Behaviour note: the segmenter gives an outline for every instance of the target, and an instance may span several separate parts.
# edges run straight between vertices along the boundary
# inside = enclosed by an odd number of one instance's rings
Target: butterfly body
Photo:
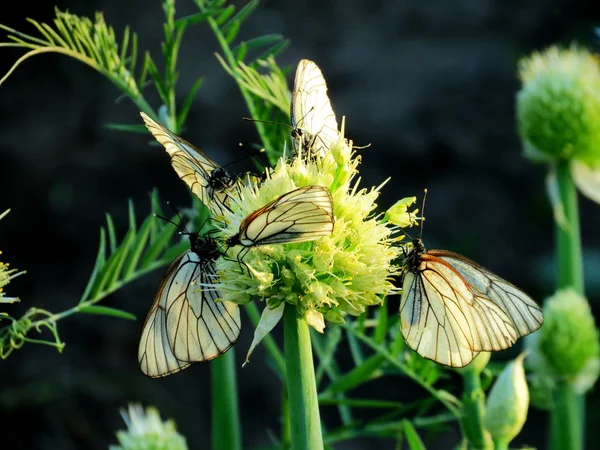
[[[421,239],[413,239],[413,247],[405,258],[405,269],[403,273],[401,302],[400,306],[401,330],[407,344],[421,356],[452,367],[464,367],[481,351],[498,351],[512,346],[518,338],[531,333],[543,325],[542,309],[526,294],[515,286],[474,262],[458,254],[444,250],[426,250]]]

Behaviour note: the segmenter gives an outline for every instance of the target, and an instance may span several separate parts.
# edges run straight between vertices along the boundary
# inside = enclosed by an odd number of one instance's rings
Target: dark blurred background
[[[283,2],[265,1],[243,30],[244,37],[280,32],[293,42],[279,62],[294,66],[302,58],[314,59],[323,69],[337,116],[347,115],[347,133],[358,145],[373,144],[363,151],[363,186],[375,185],[392,176],[378,203],[385,209],[397,199],[429,190],[425,244],[463,253],[527,290],[540,301],[554,290],[553,223],[544,188],[545,169],[523,159],[515,127],[516,64],[519,58],[554,43],[578,42],[594,46],[593,27],[600,24],[597,1],[524,0],[334,1]],[[77,303],[92,269],[105,212],[114,214],[119,232],[125,231],[127,198],[134,201],[141,218],[148,212],[148,193],[157,186],[162,198],[184,206],[190,202],[185,186],[174,173],[162,148],[148,146],[150,137],[105,129],[107,122],[140,123],[137,109],[128,101],[115,102],[121,93],[92,69],[64,56],[44,55],[25,62],[0,89],[0,211],[12,208],[11,214],[0,223],[1,259],[28,273],[9,285],[8,294],[21,296],[21,304],[2,308],[17,317],[31,305],[59,313]],[[46,346],[28,345],[0,363],[0,429],[6,449],[104,449],[114,441],[114,430],[124,427],[117,411],[131,400],[158,406],[164,417],[173,417],[193,450],[210,448],[209,367],[200,363],[175,376],[156,381],[143,376],[137,365],[137,346],[142,323],[161,275],[159,270],[119,291],[103,303],[137,314],[137,322],[97,316],[78,315],[59,322],[62,340],[67,344],[62,355]],[[257,141],[253,126],[240,118],[247,113],[234,82],[224,73],[212,54],[218,49],[212,35],[202,26],[188,30],[180,57],[179,95],[182,100],[197,76],[206,75],[206,82],[193,106],[184,136],[221,164],[240,158],[238,143],[250,144]],[[280,386],[262,358],[265,350],[258,348],[252,363],[238,373],[245,448],[269,442],[269,432],[279,433]],[[158,61],[163,28],[160,1],[64,0],[57,7],[84,16],[100,9],[119,34],[127,23],[139,34],[141,50],[149,50]],[[585,199],[581,200],[582,234],[586,253],[587,291],[594,310],[599,313],[600,271],[600,207]],[[53,2],[17,2],[2,10],[0,22],[22,31],[33,32],[25,17],[47,22],[53,18]],[[531,408],[529,421],[516,443],[545,448],[546,416]],[[588,401],[588,448],[598,448],[599,396],[593,392]],[[371,385],[372,392],[387,399],[403,399],[406,392],[417,389],[410,381]],[[429,439],[431,448],[451,448],[458,439],[455,431]],[[0,72],[5,73],[22,52],[0,48]],[[253,331],[246,317],[237,356],[240,365]],[[364,440],[336,446],[341,449],[373,448],[374,440]],[[192,2],[178,1],[179,16],[195,12]],[[393,448],[391,441],[381,441],[381,448]],[[460,384],[448,387],[460,393]],[[147,97],[158,106],[156,95]]]

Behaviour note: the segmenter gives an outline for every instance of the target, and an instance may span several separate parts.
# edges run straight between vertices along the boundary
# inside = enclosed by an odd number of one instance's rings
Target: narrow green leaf
[[[234,53],[238,51],[241,46],[243,46],[249,51],[256,50],[279,42],[283,40],[283,36],[279,34],[270,34],[243,41],[232,49]]]
[[[223,12],[223,9],[209,9],[203,11],[180,18],[174,21],[177,28],[186,28],[191,25],[194,25],[203,21],[210,17],[214,16]]]
[[[234,21],[229,23],[232,24],[227,28],[227,32],[225,33],[224,34],[225,39],[228,44],[230,44],[234,41],[237,36],[239,32],[240,28],[241,25],[239,21]]]
[[[146,267],[155,262],[159,259],[159,255],[165,250],[177,228],[167,223],[158,233],[151,245],[146,251],[143,256],[140,265],[142,268]]]
[[[121,268],[124,263],[124,259],[128,250],[128,247],[131,243],[133,234],[129,231],[121,245],[111,256],[100,272],[100,276],[95,288],[91,294],[92,298],[97,297],[101,292],[110,291],[112,286],[118,278]]]
[[[410,450],[427,450],[424,444],[420,438],[412,424],[408,420],[404,420],[403,423],[404,431]]]
[[[236,48],[232,50],[233,55],[234,54],[236,61],[240,62],[244,61],[247,54],[248,48],[245,42],[242,42],[240,45],[236,46]]]
[[[129,198],[128,205],[128,211],[129,225],[129,229],[134,231],[134,233],[137,229],[135,213],[133,201]]]
[[[130,132],[141,134],[148,134],[148,129],[143,125],[139,124],[133,125],[135,124],[124,124],[110,123],[106,123],[105,126],[108,129],[117,131]]]
[[[364,361],[364,357],[360,348],[360,345],[354,333],[347,333],[348,344],[349,344],[351,354],[354,361],[355,366],[361,366]],[[364,334],[363,332],[358,334]]]
[[[350,399],[326,396],[324,395],[319,395],[319,405],[344,405],[359,408],[389,409],[406,407],[403,403],[399,402],[368,399],[358,399],[354,398]]]
[[[386,302],[378,308],[376,313],[377,321],[375,328],[373,337],[374,341],[379,344],[383,344],[388,331],[388,315],[387,311]]]
[[[106,234],[104,228],[100,228],[100,241],[97,255],[92,273],[82,296],[79,301],[80,304],[87,299],[94,285],[99,272],[104,263],[106,259]]]
[[[114,223],[111,216],[107,213],[106,215],[107,227],[109,247],[110,254],[114,253],[115,249],[116,251],[117,243],[116,232],[114,227]]]
[[[224,35],[228,35],[232,28],[239,28],[242,23],[255,11],[258,6],[259,2],[256,0],[250,0],[238,13],[233,16],[229,22],[221,27],[221,30]]]
[[[266,50],[256,58],[254,63],[249,66],[256,68],[258,67],[258,61],[264,61],[271,57],[275,58],[279,55],[290,45],[290,40],[286,39],[274,45]]]
[[[146,246],[149,237],[151,222],[156,218],[151,214],[143,223],[130,250],[129,255],[123,269],[122,275],[124,279],[129,278],[136,268],[142,254]]]
[[[197,94],[203,83],[204,78],[198,78],[195,82],[190,91],[187,95],[182,104],[180,108],[179,113],[177,119],[177,127],[180,131],[182,129],[187,119],[190,109]]]
[[[145,68],[152,81],[153,82],[160,97],[165,104],[169,104],[169,92],[168,88],[165,84],[154,62],[150,56],[147,52],[145,62]]]
[[[333,382],[331,384],[325,391],[328,394],[332,393],[345,392],[378,376],[381,374],[380,367],[385,362],[385,357],[379,354],[375,354],[347,373]]]
[[[233,5],[229,5],[227,8],[223,9],[223,11],[214,19],[216,23],[220,26],[230,18],[235,11],[235,7]]]
[[[93,305],[92,305],[79,308],[79,311],[85,313],[97,315],[101,315],[117,317],[130,320],[137,320],[137,317],[131,313],[114,308],[103,306]]]

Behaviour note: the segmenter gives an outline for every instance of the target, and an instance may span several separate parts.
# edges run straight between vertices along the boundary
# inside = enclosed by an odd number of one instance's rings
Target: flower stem
[[[507,450],[509,449],[509,445],[508,441],[502,439],[498,439],[493,441],[493,449],[496,450]]]
[[[554,407],[551,413],[551,446],[552,450],[564,450],[571,449],[575,450],[583,448],[581,436],[582,427],[579,421],[580,403],[584,397],[576,394],[569,383],[560,383],[554,388],[553,395]]]
[[[556,164],[557,181],[560,197],[568,225],[566,229],[556,224],[556,240],[558,268],[558,290],[571,287],[583,296],[584,289],[583,263],[580,233],[577,192],[572,178],[568,161],[562,161]],[[585,412],[585,396],[575,394],[569,386],[557,386],[555,405],[551,412],[551,435],[550,439],[552,450],[559,450],[566,449],[577,450],[582,448],[583,443]]]
[[[241,431],[239,426],[240,422],[238,409],[237,394],[237,388],[235,366],[235,352],[232,348],[226,353],[210,362],[211,369],[212,403],[212,444],[211,448],[214,450],[241,450]]]
[[[287,305],[284,312],[284,343],[286,366],[286,379],[290,411],[291,441],[293,450],[323,450],[323,445],[315,377],[315,373],[308,322],[304,318],[299,316],[295,307]]]
[[[484,406],[485,394],[481,388],[480,375],[480,371],[472,369],[470,370],[462,370],[462,376],[464,385],[463,408],[462,424],[463,430],[469,442],[469,448],[473,448],[479,450],[490,449],[491,445],[489,433],[485,429],[484,423],[485,405]]]

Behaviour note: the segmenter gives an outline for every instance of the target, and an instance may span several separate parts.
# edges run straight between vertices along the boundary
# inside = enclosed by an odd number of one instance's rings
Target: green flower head
[[[235,236],[239,231],[241,222],[249,215],[278,197],[298,188],[314,185],[327,187],[332,195],[335,225],[332,234],[310,242],[289,244],[265,245],[247,250],[241,248],[242,263],[235,258],[221,258],[218,262],[222,300],[243,304],[257,298],[268,302],[268,307],[273,310],[283,303],[294,306],[315,329],[322,332],[326,322],[343,323],[345,314],[356,316],[364,312],[366,307],[379,304],[385,296],[397,291],[391,280],[401,270],[392,262],[400,255],[400,247],[391,245],[395,240],[394,229],[374,213],[381,186],[369,189],[361,188],[355,176],[360,159],[346,140],[341,137],[325,155],[314,158],[295,158],[290,161],[281,158],[273,170],[267,170],[266,178],[260,185],[249,183],[241,187],[232,197],[222,219],[225,224],[221,234],[226,237]]]
[[[177,432],[173,420],[162,421],[157,408],[149,407],[144,410],[140,404],[130,405],[127,411],[121,409],[121,414],[128,428],[126,431],[121,430],[116,433],[120,445],[111,445],[109,450],[187,450],[187,446],[185,438]]]
[[[598,332],[587,300],[571,289],[559,291],[545,302],[544,307],[545,322],[536,337],[526,342],[531,352],[529,364],[537,375],[542,375],[553,381],[563,381],[575,384],[579,391],[588,390],[595,382],[598,377],[600,358],[600,348]]]
[[[524,144],[526,156],[536,160],[576,159],[593,166],[600,162],[600,68],[597,57],[585,50],[573,46],[567,50],[552,47],[541,53],[535,53],[519,62],[519,75],[523,85],[517,96],[517,115],[519,132]]]

